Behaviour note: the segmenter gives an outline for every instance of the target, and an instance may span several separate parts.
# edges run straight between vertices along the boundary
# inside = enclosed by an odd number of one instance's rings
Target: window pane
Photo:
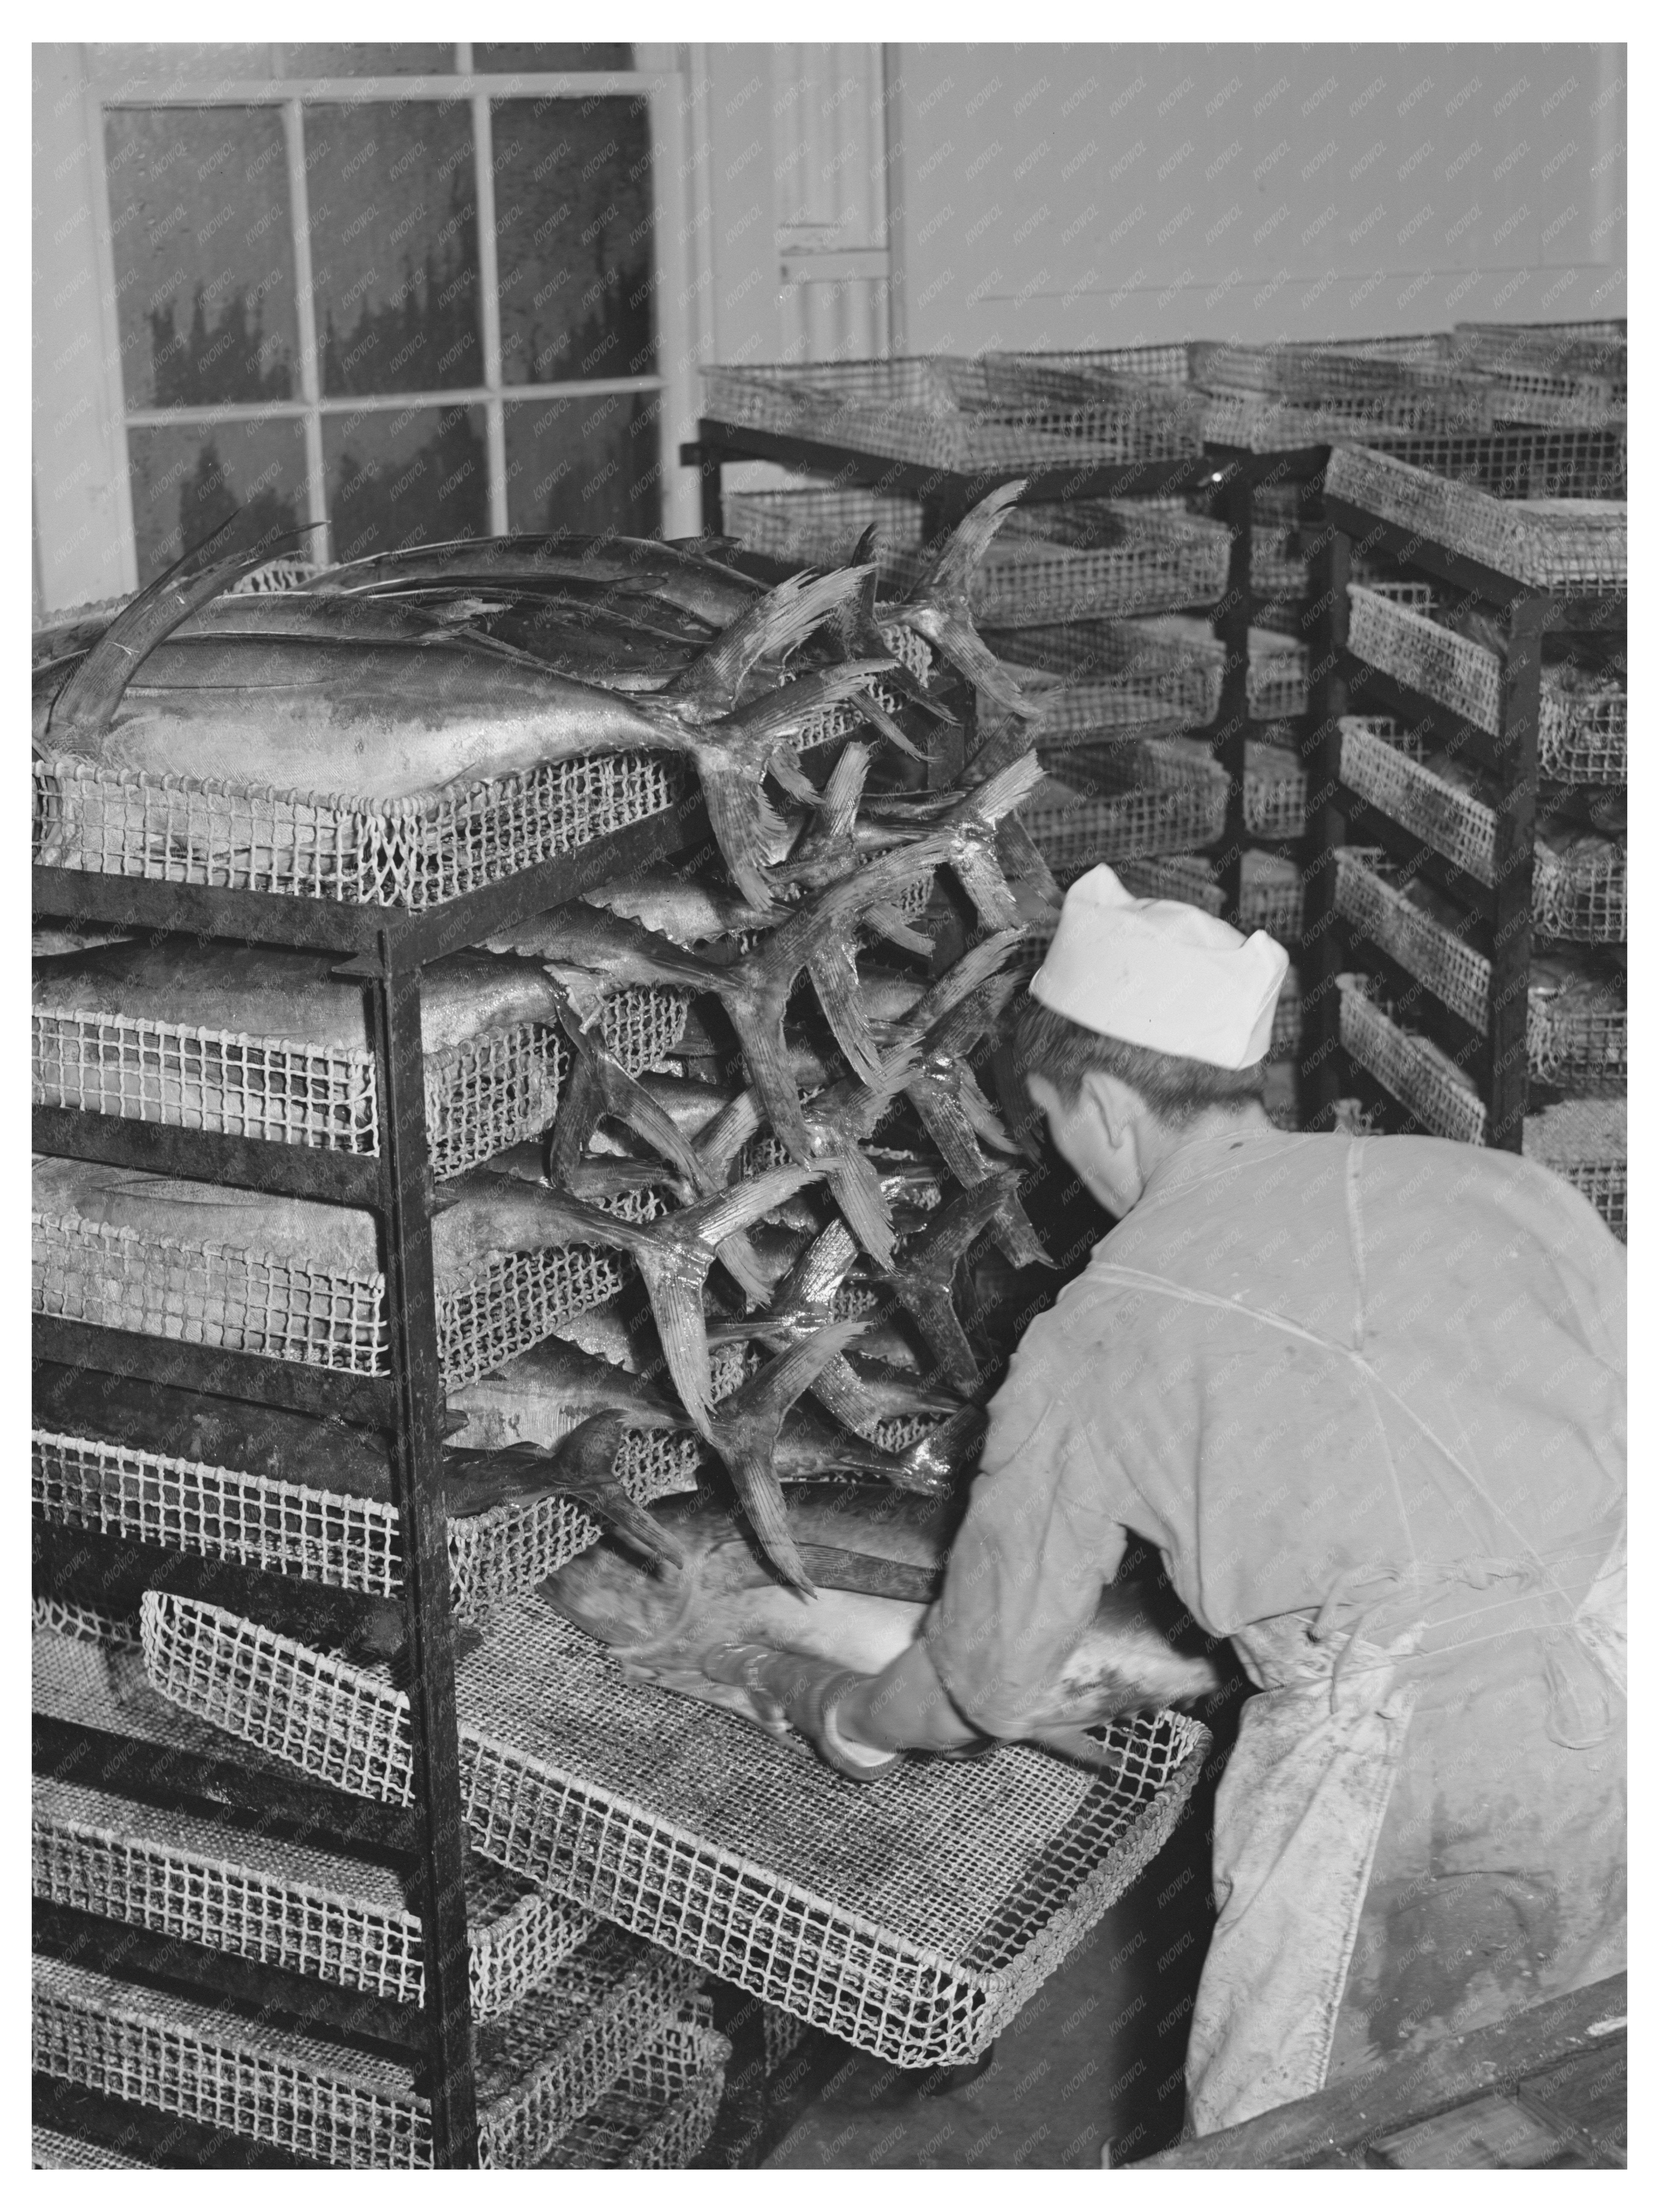
[[[125,394],[129,409],[248,402],[294,397],[297,350],[292,234],[282,122],[275,110],[234,108],[110,111],[105,120]]]
[[[272,74],[272,47],[266,44],[178,42],[89,43],[85,49],[90,72],[104,92],[114,91],[123,80],[143,80],[153,83],[197,87],[228,82],[252,82],[265,79]]]
[[[491,104],[503,382],[568,381],[655,373],[653,302],[653,205],[648,102],[618,95],[593,99],[506,100]]]
[[[460,101],[393,106],[306,106],[304,118],[315,308],[325,395],[440,390],[483,383],[483,361],[477,331],[477,213],[470,106]]]
[[[489,512],[484,416],[480,408],[401,408],[325,416],[322,424],[334,558],[341,560],[425,541],[486,534]]]
[[[301,422],[289,418],[259,421],[133,428],[127,434],[139,582],[146,585],[240,509],[235,524],[215,548],[215,556],[266,542],[275,533],[291,531],[307,514],[304,434]],[[273,551],[314,556],[319,549],[315,536],[273,545]]]
[[[570,530],[591,534],[616,530],[636,537],[655,535],[660,527],[659,398],[655,392],[618,392],[588,398],[568,396],[509,403],[504,407],[509,528],[522,532]]]
[[[600,43],[570,44],[499,43],[473,45],[472,64],[475,73],[538,72],[548,73],[631,70],[634,66],[632,45]]]
[[[452,75],[454,70],[454,44],[340,43],[337,44],[284,44],[276,49],[278,75],[286,78],[324,78],[348,76],[368,76]]]

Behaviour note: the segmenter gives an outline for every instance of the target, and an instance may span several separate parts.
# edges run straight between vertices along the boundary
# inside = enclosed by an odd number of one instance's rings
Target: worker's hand
[[[847,1738],[836,1723],[834,1705],[842,1693],[870,1678],[812,1655],[762,1643],[715,1645],[702,1655],[702,1669],[710,1680],[744,1688],[759,1710],[769,1709],[811,1742],[826,1764],[849,1778],[866,1783],[890,1767],[902,1754],[867,1747]]]

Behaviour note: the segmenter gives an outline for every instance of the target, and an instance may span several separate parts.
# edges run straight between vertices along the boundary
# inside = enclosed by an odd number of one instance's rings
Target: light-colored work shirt
[[[1324,1606],[1352,1626],[1407,1577],[1431,1593],[1443,1566],[1469,1583],[1542,1574],[1571,1605],[1583,1596],[1616,1535],[1625,1492],[1625,1253],[1587,1202],[1557,1176],[1515,1156],[1424,1138],[1352,1138],[1262,1131],[1189,1144],[1158,1166],[1139,1202],[1027,1334],[994,1400],[979,1476],[926,1636],[937,1671],[964,1717],[989,1734],[1014,1735],[1087,1623],[1133,1531],[1158,1547],[1182,1600],[1212,1635]],[[1458,1615],[1456,1601],[1431,1595],[1419,1612]]]

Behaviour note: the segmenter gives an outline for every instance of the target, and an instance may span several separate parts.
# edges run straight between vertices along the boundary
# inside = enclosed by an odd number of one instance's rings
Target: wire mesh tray
[[[1499,500],[1482,490],[1362,447],[1343,447],[1334,452],[1326,472],[1326,491],[1431,542],[1451,549],[1540,590],[1583,594],[1625,592],[1628,580],[1627,506],[1622,500]]]
[[[356,2168],[416,2168],[431,2165],[430,2107],[408,2067],[319,2039],[276,2031],[257,2020],[39,1957],[33,1963],[33,2067],[38,2073],[257,2139],[311,2160]],[[659,2036],[694,1988],[696,1970],[614,1929],[600,1928],[538,1989],[478,2033],[480,2163],[514,2168],[534,2165],[605,2094],[627,2063]]]
[[[1415,905],[1384,877],[1380,857],[1340,848],[1336,854],[1336,910],[1472,1025],[1486,1030],[1492,966],[1485,956]],[[1527,1045],[1528,1072],[1533,1080],[1555,1087],[1623,1087],[1629,1077],[1629,1013],[1601,994],[1565,992],[1534,981],[1528,994]]]
[[[1019,813],[1023,823],[1052,872],[1063,886],[1102,861],[1112,864],[1147,855],[1182,853],[1212,843],[1224,834],[1227,780],[1218,769],[1209,775],[1182,761],[1133,757],[1108,765],[1102,773],[1121,777],[1123,787],[1113,793],[1082,793],[1048,777]],[[1163,741],[1148,739],[1145,744],[1114,749],[1129,756],[1146,755]]]
[[[1237,342],[1196,342],[1188,349],[1193,380],[1213,393],[1263,394],[1310,404],[1374,396],[1403,396],[1443,391],[1455,398],[1479,392],[1479,381],[1459,365],[1445,337],[1436,335],[1382,342],[1283,342],[1252,344]]]
[[[499,1612],[457,1673],[463,1791],[474,1846],[493,1859],[703,1966],[763,2000],[901,2066],[955,2063],[975,2056],[1163,1844],[1194,1782],[1209,1736],[1200,1724],[1170,1713],[1117,1727],[1107,1739],[1122,1765],[1097,1777],[1027,1748],[1004,1747],[982,1762],[911,1762],[871,1790],[846,1784],[798,1744],[775,1741],[723,1712],[622,1678],[616,1660],[532,1599]],[[222,1609],[151,1591],[143,1601],[144,1662],[154,1686],[180,1705],[354,1793],[396,1801],[410,1790],[406,1701],[377,1674],[341,1665]]]
[[[64,2170],[151,2171],[146,2161],[129,2157],[104,2145],[38,2126],[31,2130],[31,2165],[33,2169]]]
[[[1492,809],[1395,745],[1357,718],[1343,717],[1340,722],[1340,776],[1346,786],[1489,888],[1495,883],[1497,816]],[[1557,854],[1540,841],[1534,847],[1532,908],[1534,926],[1540,934],[1573,942],[1623,942],[1628,931],[1628,869],[1626,854],[1618,848],[1583,860]]]
[[[1202,445],[1202,402],[1194,395],[1126,375],[1106,381],[1055,371],[1029,357],[1015,362],[939,356],[798,365],[723,366],[704,368],[705,414],[725,423],[811,440],[961,473],[983,470],[1199,457]]]
[[[1370,997],[1364,979],[1343,975],[1338,979],[1340,1035],[1344,1049],[1413,1115],[1429,1133],[1463,1143],[1485,1144],[1487,1116],[1485,1103],[1455,1073],[1453,1062],[1430,1041],[1404,1029]],[[1559,1176],[1594,1205],[1613,1234],[1625,1240],[1628,1231],[1627,1126],[1623,1100],[1572,1099],[1524,1118],[1522,1153]]]
[[[44,1315],[359,1373],[386,1374],[389,1358],[384,1278],[314,1270],[286,1258],[38,1212],[32,1215],[32,1310]],[[616,1294],[625,1280],[625,1262],[601,1249],[572,1245],[542,1251],[492,1255],[470,1282],[439,1291],[438,1332],[445,1385],[453,1389],[540,1341],[563,1321]]]
[[[1036,734],[1045,747],[1089,740],[1113,729],[1174,730],[1208,725],[1219,711],[1224,650],[1200,622],[1170,635],[1155,621],[1098,621],[988,634],[988,642],[1043,711]]]
[[[1471,382],[1461,388],[1443,391],[1431,389],[1367,394],[1349,392],[1319,403],[1291,400],[1261,392],[1216,393],[1207,397],[1203,417],[1206,441],[1258,453],[1287,452],[1343,442],[1394,445],[1421,438],[1477,437],[1492,433],[1498,421],[1492,395],[1483,382]]]
[[[1396,586],[1350,585],[1349,647],[1356,655],[1496,737],[1501,731],[1502,659],[1498,653],[1460,635],[1435,618],[1443,601],[1419,585]],[[1546,667],[1540,676],[1537,760],[1540,775],[1566,783],[1617,784],[1627,781],[1627,694],[1622,684],[1583,680],[1569,690],[1558,671]]]
[[[422,1929],[396,1875],[374,1863],[61,1781],[36,1778],[33,1782],[32,1870],[34,1898],[401,2002],[419,2005],[423,1990]],[[497,2015],[545,1980],[595,1929],[592,1917],[473,1856],[466,1863],[471,2003],[477,2019]]]
[[[556,2143],[551,2152],[538,2163],[544,2168],[674,2171],[687,2167],[708,2142],[718,2114],[732,2048],[726,2039],[703,2024],[682,2020],[629,2062],[602,2099]]]
[[[373,1156],[379,1151],[378,1092],[373,1054],[133,1018],[115,1010],[94,1012],[37,1004],[31,1012],[32,1103],[245,1137]],[[566,1072],[567,1048],[555,1030],[526,1022],[480,1035],[425,1057],[424,1089],[430,1164],[439,1179],[453,1176],[546,1129],[555,1115]],[[672,1053],[684,1030],[690,994],[658,987],[630,987],[604,1001],[599,1021],[607,1043],[631,1074],[655,1066]]]
[[[69,757],[33,763],[33,858],[37,866],[422,911],[672,808],[683,794],[684,773],[668,755],[634,753],[562,761],[459,793],[380,802],[106,768]]]

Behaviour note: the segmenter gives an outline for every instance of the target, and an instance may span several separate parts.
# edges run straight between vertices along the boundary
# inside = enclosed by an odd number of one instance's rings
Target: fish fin
[[[994,933],[968,950],[916,1002],[906,1018],[907,1024],[924,1035],[971,994],[990,981],[1024,939],[1024,931],[1013,927]]]
[[[1040,1266],[1050,1268],[1055,1264],[1042,1243],[1013,1188],[1009,1189],[1001,1200],[991,1224],[994,1241],[1013,1267]]]
[[[945,1084],[923,1077],[913,1082],[908,1091],[928,1134],[941,1154],[950,1172],[966,1188],[975,1188],[992,1170],[980,1151],[975,1134],[958,1098]]]
[[[796,1086],[790,1072],[784,1037],[782,1007],[764,988],[764,978],[750,978],[763,987],[726,1001],[726,1010],[738,1037],[747,1069],[773,1132],[798,1161],[811,1160],[811,1145]]]
[[[771,1285],[763,1271],[750,1240],[746,1233],[738,1230],[723,1240],[716,1249],[716,1255],[751,1308],[766,1306],[771,1298]]]
[[[74,671],[52,702],[48,722],[48,738],[61,738],[72,747],[95,744],[107,730],[122,698],[149,653],[200,607],[221,594],[232,583],[271,557],[266,547],[229,556],[187,578],[178,572],[203,547],[198,544],[122,608]],[[237,518],[233,514],[204,544],[210,545]]]
[[[865,919],[872,932],[886,941],[922,957],[929,957],[935,950],[935,941],[916,930],[896,908],[886,904],[868,908]]]
[[[1021,1149],[1011,1135],[970,1072],[964,1068],[959,1096],[963,1112],[980,1141],[1007,1154],[1018,1156]]]
[[[823,1169],[817,1164],[809,1168],[795,1167],[774,1170],[738,1184],[721,1194],[653,1225],[658,1230],[684,1234],[687,1229],[712,1254],[716,1245],[738,1230],[745,1229],[804,1187],[821,1177]]]
[[[784,823],[767,797],[753,766],[705,745],[693,754],[713,832],[735,884],[750,904],[769,916],[776,908],[764,871],[768,857],[787,835]]]
[[[755,1091],[745,1090],[700,1132],[695,1149],[708,1174],[717,1182],[724,1182],[742,1148],[763,1125],[764,1118]]]
[[[810,958],[809,970],[823,1010],[838,1044],[860,1078],[867,1083],[879,1079],[882,1064],[879,1049],[872,1032],[860,989],[858,970],[850,939],[839,933]]]
[[[684,1553],[676,1539],[632,1498],[615,1474],[615,1464],[627,1431],[626,1417],[619,1412],[601,1412],[588,1417],[561,1439],[550,1455],[535,1446],[519,1446],[493,1456],[517,1467],[526,1486],[524,1498],[551,1494],[569,1498],[605,1526],[611,1528],[644,1556],[678,1567],[684,1565]]]
[[[907,1270],[948,1285],[949,1280],[1005,1200],[1017,1190],[1018,1175],[1012,1169],[994,1169],[974,1189],[962,1194],[942,1208],[918,1243],[919,1248],[908,1259]]]
[[[1063,902],[1063,894],[1048,864],[1018,813],[1010,812],[998,824],[998,854],[1005,876],[1028,885],[1049,908],[1058,911]]]
[[[834,844],[849,838],[854,827],[872,757],[870,746],[851,739],[842,750],[820,796],[820,817],[808,842]]]
[[[587,1146],[603,1112],[603,1101],[598,1080],[587,1056],[579,1055],[570,1081],[559,1102],[549,1150],[548,1161],[550,1179],[568,1188],[584,1160]]]
[[[943,1370],[964,1394],[977,1389],[981,1380],[978,1361],[954,1309],[948,1277],[942,1287],[930,1280],[913,1280],[901,1284],[896,1276],[895,1285],[902,1302],[915,1320]]]
[[[842,1357],[848,1346],[868,1326],[859,1319],[829,1323],[775,1357],[720,1403],[715,1421],[717,1449],[722,1446],[721,1431],[742,1429],[750,1437],[765,1436],[769,1448],[775,1443],[785,1415],[832,1360]]]
[[[827,1305],[841,1286],[857,1256],[857,1246],[847,1224],[835,1221],[815,1239],[794,1262],[779,1288],[774,1306],[785,1307],[799,1304],[808,1306]]]
[[[848,1430],[868,1441],[884,1416],[884,1407],[843,1357],[830,1360],[809,1387],[822,1405]]]
[[[1024,490],[1026,479],[1020,478],[997,486],[963,516],[925,572],[916,596],[940,602],[967,599],[975,570]]]
[[[1026,752],[977,785],[951,811],[952,821],[971,821],[989,826],[1012,813],[1036,789],[1046,772],[1035,753]]]
[[[899,1457],[904,1473],[893,1478],[897,1486],[938,1496],[950,1490],[982,1437],[987,1419],[980,1407],[970,1405],[957,1407],[941,1425],[920,1438]]]
[[[997,933],[1018,926],[1018,908],[1008,884],[989,847],[988,836],[986,841],[963,840],[952,853],[951,865],[963,890],[968,894],[983,926]]]
[[[919,762],[926,758],[924,752],[913,742],[876,696],[873,689],[863,695],[859,702],[864,719],[906,756]]]
[[[769,771],[782,788],[799,802],[810,806],[817,804],[820,793],[800,769],[798,746],[781,744],[773,754]]]
[[[842,1214],[862,1246],[884,1270],[891,1265],[894,1249],[894,1231],[890,1213],[874,1167],[862,1153],[852,1148],[829,1164],[828,1182]]]
[[[573,1017],[562,1013],[562,1024],[605,1114],[621,1121],[706,1195],[713,1195],[719,1185],[665,1112],[612,1055],[580,1028]]]
[[[731,1475],[749,1522],[767,1558],[790,1587],[807,1595],[817,1594],[789,1528],[787,1506],[772,1456],[775,1437],[763,1449],[744,1439],[722,1443],[717,1436],[713,1441]]]
[[[690,1423],[704,1438],[711,1441],[712,1382],[702,1292],[708,1265],[659,1247],[636,1255],[668,1369]]]
[[[819,575],[808,571],[776,586],[732,623],[669,689],[669,696],[729,710],[735,706],[744,679],[761,661],[780,661],[841,606],[863,588],[866,570],[851,568]]]
[[[1014,677],[986,644],[965,609],[934,614],[925,626],[916,625],[953,667],[1006,714],[1029,720],[1038,720],[1042,710],[1032,706]]]

